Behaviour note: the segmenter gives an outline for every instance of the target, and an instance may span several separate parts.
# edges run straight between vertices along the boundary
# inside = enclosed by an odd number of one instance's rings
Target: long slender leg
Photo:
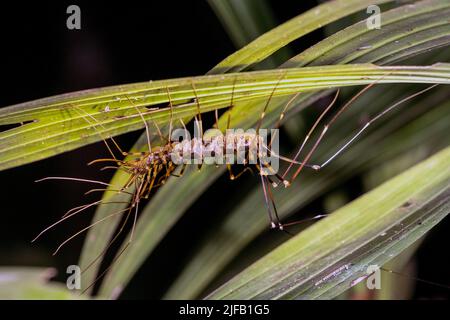
[[[269,163],[263,162],[261,160],[261,163],[264,168],[269,171],[270,175],[272,175],[276,177],[279,182],[284,182],[284,179],[276,172],[275,171]],[[270,179],[268,180],[270,180],[273,187],[277,187],[278,185],[279,184],[275,182]],[[261,170],[261,168],[257,165],[258,170],[262,171]]]
[[[181,170],[179,174],[171,173],[172,176],[179,177],[179,178],[183,176],[185,171],[185,169],[187,166],[187,164],[183,164]]]
[[[97,159],[92,161],[88,163],[88,166],[90,166],[96,163],[105,162],[114,162],[120,165],[121,164],[123,164],[123,162],[119,160],[107,158],[100,158],[102,159]]]
[[[146,173],[145,177],[143,179],[142,187],[140,191],[139,196],[141,198],[145,198],[146,186],[150,185],[151,181],[151,179],[153,168],[150,168],[150,171]]]
[[[169,89],[170,88],[166,87],[167,94],[169,102],[170,113],[169,130],[169,142],[171,142],[172,141],[171,136],[173,128],[173,105]]]
[[[219,130],[220,130],[219,125],[219,118],[218,109],[215,109],[214,113],[215,117],[215,122],[214,127],[218,129]]]
[[[133,223],[132,228],[130,234],[129,243],[131,243],[134,237],[135,229],[136,226],[138,213],[139,207],[140,198],[137,198],[135,203],[136,203],[134,212]],[[136,185],[137,193],[135,194],[140,195],[143,184],[140,184],[138,188]]]
[[[164,141],[169,142],[168,138],[164,137],[161,130],[159,126],[155,120],[152,120],[152,122],[154,125],[157,131],[159,138],[160,136],[161,141]]]
[[[164,180],[166,180],[170,177],[172,172],[173,172],[173,168],[171,163],[167,163],[167,162],[163,164],[163,165],[165,169]]]
[[[146,192],[144,196],[145,199],[148,199],[153,188],[153,187],[157,187],[154,185],[158,174],[161,168],[157,167],[153,169],[152,177],[148,185],[147,191]]]
[[[227,123],[226,127],[227,131],[230,127],[231,121],[231,111],[234,107],[234,99],[235,87],[237,79],[237,77],[235,77],[233,81],[233,83],[231,95],[230,104],[230,108],[228,111]]]
[[[226,124],[225,134],[223,140],[225,146],[227,146],[228,140],[230,138],[230,134],[228,132],[231,122],[231,115],[230,113],[231,111],[234,107],[234,92],[235,88],[236,78],[234,78],[230,102],[230,110],[228,111],[227,126]],[[230,179],[232,180],[231,178],[232,174],[231,168],[231,164],[227,163],[227,168],[230,174]],[[225,154],[224,153],[224,157],[227,162],[227,158]],[[234,140],[233,143],[234,145]]]
[[[66,212],[60,219],[43,230],[30,242],[34,242],[39,238],[45,233],[66,220],[80,213],[93,206],[95,206],[101,204],[103,204],[124,203],[119,201],[102,202],[102,200],[99,200],[94,202],[80,206],[71,209]]]
[[[81,294],[83,294],[87,291],[99,281],[112,267],[119,259],[124,253],[127,250],[131,243],[128,241],[125,245],[120,251],[114,258],[110,265],[99,275],[98,275],[90,285],[81,292]]]
[[[185,132],[188,132],[187,128],[183,120],[181,119],[179,119],[179,120],[182,125]]]
[[[352,137],[336,152],[333,155],[320,165],[316,168],[318,169],[322,168],[328,164],[347,148],[352,142],[356,139],[373,123],[382,117],[382,116],[391,111],[400,105],[432,89],[438,85],[438,84],[428,87],[399,101],[387,108],[365,123],[365,125]],[[345,104],[335,116],[325,125],[323,130],[314,145],[305,158],[303,163],[306,163],[314,152],[330,126],[344,110],[348,107],[349,103]],[[300,165],[300,166],[290,180],[291,183],[297,176],[300,172],[304,165]],[[354,99],[350,100],[354,102]]]
[[[373,123],[379,119],[387,113],[394,109],[401,104],[411,99],[432,89],[438,85],[436,84],[407,97],[397,102],[386,109],[379,113],[371,119],[368,120],[356,134],[352,137],[330,157],[326,160],[320,165],[319,164],[319,169],[323,168],[328,164],[341,153],[355,140]]]
[[[271,226],[272,229],[277,227],[277,224],[275,223],[275,219],[274,219],[270,204],[267,188],[268,188],[268,185],[266,185],[266,181],[264,175],[260,174],[261,179],[261,183],[263,190],[264,197],[266,208],[268,212],[270,222]]]
[[[355,95],[342,107],[338,111],[329,122],[325,125],[324,129],[321,134],[322,137],[325,134],[329,127],[336,119],[340,115],[359,97],[377,83],[377,81],[366,86]],[[314,124],[302,143],[293,160],[297,160],[297,159],[304,147],[310,136],[321,120],[329,110],[332,107],[327,107],[325,111],[322,113]],[[317,147],[319,143],[316,143],[311,150],[313,150],[307,155],[302,163],[295,173],[293,177],[285,184],[286,187],[290,185],[290,184],[300,172],[308,161],[310,157],[314,151]],[[283,178],[285,178],[292,167],[292,165],[290,165],[283,174]],[[321,137],[318,138],[320,143]],[[333,102],[331,105],[335,103]]]
[[[337,100],[339,94],[339,90],[337,90],[337,91],[334,98],[331,102],[320,115],[318,119],[316,120],[304,139],[300,147],[295,155],[293,160],[296,161],[301,153],[307,142],[317,126],[325,115],[326,115],[333,106]],[[294,163],[292,162],[291,162],[283,175],[282,174],[283,179],[284,179],[289,171],[292,167]],[[306,164],[304,160],[301,162]],[[287,185],[291,182],[286,182],[288,183]]]
[[[296,99],[300,94],[302,92],[299,92],[296,94],[290,99],[281,112],[279,117],[275,125],[275,129],[277,129],[280,127],[281,123],[281,122],[284,118],[287,111],[291,105]],[[268,145],[269,150],[270,149],[275,138],[276,134],[276,131],[274,135],[275,136],[271,136],[271,139]]]
[[[89,166],[96,163],[105,162],[114,162],[118,165],[122,165],[126,163],[126,161],[118,160],[111,158],[98,158],[100,159],[96,159],[88,163]],[[142,156],[146,154],[148,154],[144,152],[130,152],[125,154],[128,156]]]
[[[229,111],[231,111],[233,109],[234,105],[234,96],[235,88],[237,77],[235,77],[233,81],[232,91],[231,93],[230,106]],[[218,109],[215,109],[215,127],[219,130],[220,130],[219,126],[219,122]],[[228,113],[227,126],[227,128],[229,128],[231,117],[230,113]]]
[[[203,141],[203,130],[201,113],[199,99],[195,85],[193,81],[191,83],[194,95],[195,95],[195,100],[197,108],[197,114],[195,117],[196,124],[200,133],[200,137]],[[197,117],[198,115],[198,119]]]
[[[249,172],[253,173],[250,167],[246,167],[237,174],[235,175],[232,170],[231,165],[232,164],[227,164],[226,166],[229,173],[230,180],[235,180],[237,179],[243,174],[247,171],[251,171]]]
[[[299,220],[291,222],[285,223],[282,224],[283,229],[284,228],[303,223],[310,221],[311,221],[323,218],[328,216],[331,214],[319,214],[312,217]]]
[[[320,214],[313,217],[299,220],[287,223],[282,223],[280,218],[279,218],[274,199],[269,183],[267,186],[268,195],[271,200],[273,208],[274,208],[275,216],[277,220],[277,227],[278,229],[283,231],[290,235],[293,235],[284,228],[299,224],[309,221],[315,220],[328,216],[328,214]],[[276,176],[279,181],[283,181],[282,177],[275,173],[274,172],[273,168],[267,163],[262,163],[263,166],[270,171],[271,171],[274,176]],[[268,180],[272,185],[276,186],[277,184],[271,181],[269,177],[267,176],[266,176]]]
[[[130,103],[136,110],[141,118],[144,124],[147,138],[147,141],[149,152],[152,152],[152,149],[150,136],[149,127],[142,113],[134,103],[126,96],[127,99]]]
[[[101,166],[100,171],[111,170],[109,169],[116,170],[120,170],[121,168],[117,166],[105,166],[103,167],[102,168]]]
[[[195,123],[199,132],[200,132],[200,143],[204,144],[203,143],[203,127],[201,113],[199,100],[194,82],[191,82],[192,88],[195,96],[195,100],[197,107],[197,114],[195,117]],[[203,155],[200,155],[201,159],[200,158],[201,162],[197,165],[198,170],[202,170],[201,169],[203,162],[203,158],[202,160]],[[194,137],[194,139],[196,138],[198,137]]]
[[[329,123],[330,126],[336,119],[341,114],[359,97],[383,79],[387,75],[384,75],[372,83],[366,86],[361,90],[354,96],[342,107],[338,111],[334,116]],[[296,161],[308,139],[322,118],[328,111],[331,107],[329,106],[321,115],[317,121],[316,121],[302,144],[293,160]],[[285,183],[286,188],[291,183],[300,172],[306,164],[310,157],[307,156],[295,173],[293,178],[290,179],[290,183],[289,181]],[[293,167],[290,165],[283,175],[283,179],[287,175],[288,171]],[[321,135],[323,136],[328,129],[325,125],[324,131]],[[318,142],[317,145],[313,146],[313,150],[318,147]],[[337,96],[336,96],[331,104],[334,104],[335,100],[336,100]],[[338,90],[337,95],[340,94]]]
[[[82,271],[82,273],[86,272],[89,269],[102,257],[103,257],[112,245],[118,238],[123,231],[128,221],[132,207],[132,206],[129,207],[124,210],[128,210],[128,211],[123,222],[122,222],[119,230],[109,242],[107,246],[88,264]],[[103,276],[113,265],[125,250],[127,247],[128,249],[128,243],[122,251],[117,255],[116,256],[111,263],[100,275],[96,277],[92,283],[82,291],[82,295],[83,294],[98,282]]]
[[[269,178],[266,176],[264,176],[264,178],[266,181],[267,191],[269,198],[271,201],[272,207],[274,211],[274,217],[275,215],[277,225],[280,226],[280,221],[277,210],[275,204],[274,198],[270,187]]]
[[[145,199],[148,199],[153,188],[156,187],[154,183],[155,183],[156,179],[156,175],[154,175],[151,179],[148,187],[146,192],[144,196]]]
[[[131,186],[138,177],[138,175],[134,174],[132,174],[124,185],[121,189],[125,190]]]
[[[290,235],[293,235],[285,229],[287,227],[303,223],[308,221],[315,220],[328,216],[328,214],[320,214],[313,217],[299,220],[287,223],[282,223],[280,218],[279,218],[274,199],[271,189],[269,184],[267,184],[267,188],[269,197],[270,198],[275,212],[275,216],[277,220],[277,227],[280,231],[281,230]],[[274,172],[273,168],[270,165],[266,163],[262,163],[263,166],[267,169],[272,172]],[[273,173],[274,177],[275,175],[279,181],[283,181],[282,177],[275,173]],[[272,183],[272,185],[276,186],[277,184],[273,182],[271,182],[269,177],[266,178]]]
[[[170,176],[172,171],[171,167],[167,167],[167,165],[161,165],[160,166],[158,170],[160,170],[159,171],[163,169],[163,166],[166,168],[164,175],[159,178],[157,184],[154,186],[157,187],[165,184],[167,180]]]

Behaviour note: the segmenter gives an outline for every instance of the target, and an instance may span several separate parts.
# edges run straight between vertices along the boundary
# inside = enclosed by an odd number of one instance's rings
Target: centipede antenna
[[[170,141],[165,137],[164,137],[161,131],[159,126],[155,120],[152,120],[152,122],[154,125],[158,133],[159,138],[160,136],[161,141],[165,140],[168,141]]]
[[[90,166],[96,163],[105,162],[114,162],[119,165],[124,163],[124,161],[112,159],[110,158],[99,158],[101,159],[96,159],[89,162],[87,165]]]
[[[125,210],[121,210],[109,215],[93,223],[77,232],[67,239],[61,243],[58,247],[53,253],[53,255],[56,255],[60,250],[63,246],[72,240],[79,235],[93,227],[98,224],[112,217],[122,213],[129,209],[123,209]]]
[[[343,113],[351,104],[363,94],[384,78],[386,74],[379,79],[372,83],[366,86],[355,95],[342,107],[338,111],[324,128],[324,132],[322,132],[321,137],[322,137],[328,129],[329,125],[330,125],[335,121],[337,117]],[[300,154],[304,147],[306,143],[309,139],[312,133],[322,119],[335,103],[339,94],[339,88],[335,97],[328,107],[323,111],[310,130],[301,145],[294,158],[295,161]],[[294,175],[290,180],[290,181],[287,185],[291,183],[300,172],[305,165],[301,165],[297,170]],[[307,164],[307,162],[314,151],[318,144],[316,144],[313,148],[310,156],[302,162]],[[292,163],[286,170],[283,175],[284,179],[292,167]]]
[[[45,233],[66,220],[87,209],[93,206],[95,206],[99,204],[105,204],[124,203],[119,201],[115,201],[103,202],[103,200],[99,200],[94,202],[76,207],[69,210],[57,221],[40,232],[31,242],[34,242],[39,238]]]
[[[117,166],[105,166],[101,168],[100,167],[100,171],[111,170],[109,169],[117,170],[121,168]]]
[[[85,179],[80,178],[68,177],[51,176],[49,177],[42,178],[34,181],[36,182],[36,183],[48,180],[64,180],[73,181],[90,183],[103,185],[106,186],[114,186],[108,183],[103,182],[101,181]]]
[[[70,213],[83,208],[89,205],[90,204],[82,204],[84,205],[77,206],[72,208],[68,210],[63,214],[61,218],[63,218],[70,214]]]
[[[34,242],[38,239],[45,233],[61,223],[66,220],[80,212],[81,212],[88,208],[93,206],[101,202],[101,200],[82,206],[76,208],[78,209],[72,212],[70,211],[63,215],[63,217],[43,230],[30,242]]]
[[[95,192],[114,192],[127,194],[132,195],[132,193],[121,189],[117,189],[101,188],[97,188],[95,189],[91,189],[84,193],[84,195],[88,195]]]

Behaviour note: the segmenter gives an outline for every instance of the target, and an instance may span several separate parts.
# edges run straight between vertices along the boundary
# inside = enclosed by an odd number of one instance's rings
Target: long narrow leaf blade
[[[0,125],[5,125],[26,123],[15,128],[0,133],[0,170],[28,163],[54,155],[113,136],[139,129],[144,127],[141,116],[162,126],[170,122],[171,114],[169,108],[158,108],[153,111],[152,107],[169,101],[168,89],[173,102],[183,102],[173,108],[173,120],[194,116],[198,112],[196,102],[185,102],[199,98],[201,113],[229,106],[232,93],[236,102],[267,97],[274,91],[274,97],[314,90],[344,86],[369,84],[374,81],[381,83],[450,83],[449,65],[441,64],[424,67],[380,67],[368,64],[352,65],[334,66],[262,71],[223,75],[203,76],[145,83],[87,91],[40,100],[0,109]],[[250,110],[240,116],[246,118]],[[195,91],[191,83],[195,83]]]
[[[446,216],[450,211],[450,149],[449,147],[340,209],[327,218],[319,222],[280,246],[235,277],[211,294],[208,299],[279,299],[294,298],[305,299],[334,297],[353,285],[357,280],[364,276],[368,265],[382,265],[400,253]]]
[[[314,30],[348,15],[367,8],[369,5],[373,5],[387,3],[393,1],[385,0],[370,1],[352,0],[336,0],[321,5],[298,16],[259,37],[259,38],[242,49],[226,58],[213,69],[213,73],[222,73],[232,71],[234,72],[246,69],[251,65],[260,61],[269,56],[280,48],[288,44],[292,41],[305,35]]]

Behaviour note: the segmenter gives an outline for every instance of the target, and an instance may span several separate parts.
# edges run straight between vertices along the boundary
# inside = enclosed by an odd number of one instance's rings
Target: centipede
[[[54,255],[66,244],[99,223],[103,223],[113,216],[125,215],[122,224],[107,246],[83,271],[87,270],[99,260],[119,237],[128,221],[132,218],[132,226],[127,243],[115,257],[113,263],[121,256],[132,242],[141,201],[150,198],[153,191],[161,187],[171,178],[181,178],[189,165],[195,165],[199,171],[205,165],[226,165],[230,180],[235,180],[247,172],[258,173],[270,228],[287,232],[286,227],[303,222],[303,220],[284,223],[280,220],[272,192],[272,188],[289,187],[304,168],[319,171],[330,163],[343,152],[373,123],[402,104],[434,88],[436,85],[430,86],[395,103],[366,121],[359,131],[348,139],[342,146],[321,164],[310,163],[310,159],[329,129],[340,115],[360,96],[376,84],[376,81],[361,90],[335,112],[329,121],[324,124],[323,128],[305,156],[301,157],[313,134],[336,103],[340,91],[336,90],[331,101],[318,117],[291,158],[282,155],[271,149],[277,133],[271,133],[269,137],[261,134],[263,121],[277,86],[275,85],[272,92],[263,106],[260,116],[253,131],[236,132],[229,129],[230,119],[224,132],[217,130],[218,134],[205,138],[201,119],[200,102],[197,96],[193,101],[197,106],[198,112],[194,118],[195,127],[200,134],[193,138],[178,139],[174,137],[173,105],[169,89],[166,88],[169,103],[166,107],[170,110],[169,134],[165,137],[156,123],[145,119],[145,115],[136,107],[137,113],[144,125],[147,141],[147,150],[138,152],[125,152],[112,137],[105,137],[97,130],[112,157],[92,160],[88,165],[104,164],[101,170],[111,169],[123,171],[127,176],[126,182],[120,186],[114,186],[105,182],[73,177],[47,177],[37,180],[37,182],[48,180],[70,180],[101,185],[102,188],[91,189],[87,193],[98,191],[105,191],[128,194],[131,198],[126,207],[86,226],[62,242],[54,252]],[[64,221],[92,207],[116,203],[118,202],[100,200],[70,209],[57,221],[46,228],[33,239],[34,242],[45,233]],[[300,92],[291,98],[281,111],[276,124],[277,129],[280,125]],[[80,109],[75,110],[95,129],[101,125],[95,117]],[[150,135],[152,122],[163,143],[157,146],[152,145]],[[287,167],[281,175],[270,163],[274,159],[287,163]],[[107,268],[82,292],[86,292],[106,273]],[[189,132],[181,119],[182,132],[189,136]],[[219,130],[217,109],[215,115],[216,121],[214,127]],[[239,165],[241,169],[238,173],[234,173],[233,166]],[[233,108],[234,104],[232,91],[229,109]],[[195,84],[192,84],[192,91],[196,94]],[[314,218],[322,218],[327,215],[318,215]],[[117,151],[124,159],[118,158]],[[134,103],[127,98],[131,106]],[[289,174],[295,169],[294,174]]]

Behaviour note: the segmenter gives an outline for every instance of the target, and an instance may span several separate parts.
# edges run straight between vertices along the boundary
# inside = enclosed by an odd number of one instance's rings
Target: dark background
[[[76,2],[81,8],[82,29],[70,31],[66,27],[66,8],[70,3],[63,2],[43,3],[17,3],[2,6],[0,21],[1,48],[0,53],[2,84],[0,98],[0,107],[71,91],[117,84],[203,74],[236,49],[206,1]],[[88,213],[58,227],[32,245],[29,240],[68,209],[86,201],[81,198],[86,189],[86,185],[69,182],[45,182],[37,185],[34,180],[45,176],[62,175],[108,180],[111,174],[100,174],[96,168],[88,168],[85,163],[107,154],[102,144],[96,144],[42,161],[0,172],[1,189],[0,266],[26,265],[55,266],[63,272],[65,266],[77,262],[83,238],[76,240],[54,257],[50,254],[62,240],[88,222],[93,212]],[[224,177],[211,188],[170,233],[148,260],[122,296],[129,298],[159,298],[181,267],[186,255],[182,237],[200,232],[201,227],[214,228],[213,222],[202,216],[211,205],[222,202],[224,192],[232,192],[228,179]],[[419,277],[441,283],[448,283],[448,265],[441,261],[449,237],[444,233],[449,227],[448,219],[436,227],[418,253]],[[281,23],[314,5],[315,1],[271,1],[277,23]],[[450,291],[419,283],[415,298],[448,298]],[[295,52],[321,39],[321,32],[315,32],[294,45]],[[127,150],[141,132],[120,137],[119,142]],[[350,187],[357,197],[359,189],[359,181],[355,178]],[[311,206],[320,206],[319,202]]]

